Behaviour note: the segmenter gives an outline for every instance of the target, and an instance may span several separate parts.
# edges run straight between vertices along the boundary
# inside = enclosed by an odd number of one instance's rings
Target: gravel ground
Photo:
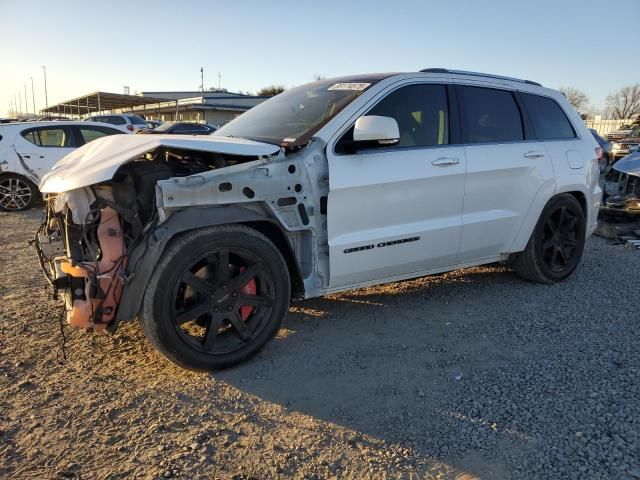
[[[39,212],[32,212],[0,216],[0,478],[221,478],[225,479],[322,478],[539,478],[640,478],[640,327],[640,252],[596,238],[588,240],[584,261],[570,281],[554,286],[533,285],[519,280],[502,266],[487,266],[300,302],[291,307],[284,331],[256,357],[239,367],[212,375],[188,373],[168,363],[147,344],[137,325],[124,325],[113,338],[68,331],[67,360],[60,361],[60,308],[46,293],[33,251],[26,244],[38,222]]]

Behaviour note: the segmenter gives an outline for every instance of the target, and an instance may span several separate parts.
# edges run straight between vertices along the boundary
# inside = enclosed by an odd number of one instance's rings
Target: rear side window
[[[147,123],[142,117],[135,115],[130,115],[128,117],[132,124],[141,125],[146,126],[146,122]]]
[[[93,126],[91,127],[80,127],[81,136],[85,144],[90,142],[98,138],[115,134],[123,134],[125,133],[111,128],[103,127]]]
[[[101,116],[95,117],[91,120],[98,122],[107,123],[115,125],[122,125],[126,124],[126,123],[125,119],[119,116]]]
[[[173,127],[172,131],[174,132],[178,132],[182,133],[194,131],[197,129],[194,126],[186,124],[178,124]]]
[[[26,140],[35,145],[41,147],[70,147],[70,140],[66,130],[62,128],[50,127],[43,127],[28,130],[22,133],[22,135]]]
[[[526,94],[522,93],[521,97],[528,114],[533,124],[537,139],[545,140],[575,138],[576,134],[572,126],[563,110],[556,101],[550,98],[532,94]]]
[[[462,130],[462,143],[479,143],[520,141],[524,139],[521,115],[512,93],[508,91],[479,87],[458,87],[462,108],[461,114]]]

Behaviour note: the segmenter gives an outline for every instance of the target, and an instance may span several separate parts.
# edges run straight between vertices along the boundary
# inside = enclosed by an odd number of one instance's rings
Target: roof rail
[[[541,84],[533,81],[503,76],[496,75],[477,72],[466,71],[458,70],[451,70],[443,68],[428,68],[420,70],[420,72],[427,73],[441,73],[461,75],[465,75],[474,76],[504,80],[515,81],[538,86],[542,86]]]

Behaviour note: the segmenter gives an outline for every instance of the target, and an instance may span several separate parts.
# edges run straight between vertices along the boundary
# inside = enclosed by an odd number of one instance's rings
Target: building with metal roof
[[[95,92],[58,103],[43,110],[46,115],[85,118],[100,114],[117,114],[130,113],[140,115],[147,119],[154,119],[164,121],[184,121],[203,122],[215,125],[220,125],[229,121],[270,97],[263,96],[255,96],[223,91],[176,91],[158,92],[144,92],[134,95],[129,95],[106,92]]]

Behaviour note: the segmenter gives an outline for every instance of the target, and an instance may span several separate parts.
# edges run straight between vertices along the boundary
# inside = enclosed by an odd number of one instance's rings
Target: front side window
[[[32,129],[22,133],[22,136],[28,141],[33,144],[40,147],[58,147],[62,148],[69,147],[69,136],[64,128],[57,127],[44,127]]]
[[[114,129],[103,127],[80,127],[80,132],[85,144],[102,137],[111,135],[116,134],[123,134],[125,133]]]
[[[520,112],[512,93],[508,91],[481,87],[465,87],[458,88],[461,107],[462,143],[479,143],[520,141],[524,139],[522,121]]]
[[[400,136],[399,142],[394,146],[401,147],[423,147],[449,144],[447,95],[445,85],[421,84],[403,87],[391,93],[382,100],[371,110],[367,114],[394,118],[398,124]]]
[[[521,93],[521,97],[528,114],[532,121],[537,139],[542,140],[564,139],[576,137],[575,131],[561,107],[553,99],[532,94]]]

